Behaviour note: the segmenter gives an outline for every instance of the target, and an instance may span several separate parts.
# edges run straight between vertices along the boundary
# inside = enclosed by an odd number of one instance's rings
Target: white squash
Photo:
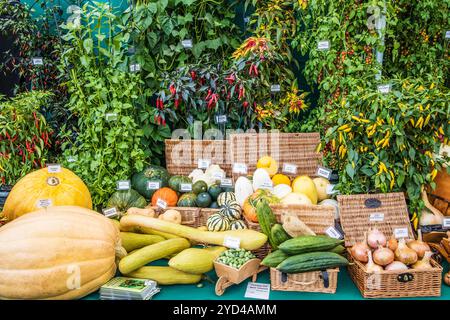
[[[295,193],[293,192],[284,197],[281,201],[282,204],[287,205],[312,205],[312,201],[309,198],[309,197],[304,194],[300,193]]]
[[[336,220],[339,219],[339,209],[338,202],[336,200],[332,199],[326,199],[322,201],[317,205],[330,206],[334,207],[335,211],[335,218]]]
[[[259,168],[261,169],[256,169],[253,175],[253,181],[252,186],[253,184],[253,190],[255,191],[261,188],[267,188],[267,186],[273,185],[272,181],[268,173],[265,169]]]
[[[235,194],[237,203],[242,207],[246,199],[252,194],[253,194],[253,189],[252,182],[247,178],[242,176],[237,179],[237,180],[235,184]]]
[[[194,169],[189,175],[188,177],[192,179],[193,180],[200,176],[204,174],[203,170],[199,169]]]
[[[283,184],[279,184],[274,187],[273,194],[278,198],[281,200],[282,199],[289,194],[292,193],[292,189],[289,185]]]

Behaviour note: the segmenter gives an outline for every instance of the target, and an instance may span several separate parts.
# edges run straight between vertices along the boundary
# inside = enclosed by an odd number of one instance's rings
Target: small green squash
[[[153,194],[156,190],[148,190],[148,182],[159,182],[161,188],[168,186],[169,176],[170,176],[168,172],[165,168],[159,166],[153,165],[149,165],[142,171],[134,174],[131,180],[132,188],[136,190],[140,194],[147,199],[150,200]]]
[[[182,191],[181,190],[181,184],[191,184],[192,182],[191,178],[190,178],[186,176],[177,175],[173,176],[169,179],[168,184],[171,189],[181,193],[181,192],[185,193]]]
[[[181,196],[178,200],[177,205],[179,207],[196,207],[197,205],[197,197],[194,193],[190,192],[191,193],[186,193],[182,195]]]
[[[107,203],[107,208],[115,207],[119,212],[125,213],[129,208],[133,207],[138,208],[142,208],[146,207],[147,203],[146,199],[142,196],[135,190],[131,189],[127,190],[120,190],[115,192],[110,198]]]

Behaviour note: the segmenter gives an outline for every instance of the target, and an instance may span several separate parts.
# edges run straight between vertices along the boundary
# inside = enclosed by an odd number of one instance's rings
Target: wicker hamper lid
[[[350,246],[364,239],[364,234],[368,231],[370,227],[376,227],[388,238],[392,237],[396,229],[402,229],[407,228],[408,238],[414,239],[414,236],[409,219],[405,198],[403,193],[388,193],[386,194],[369,194],[347,195],[341,195],[337,197],[341,225],[345,234],[345,245]]]

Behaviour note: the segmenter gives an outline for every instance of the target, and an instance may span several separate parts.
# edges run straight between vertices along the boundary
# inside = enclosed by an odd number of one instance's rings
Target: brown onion
[[[372,253],[369,249],[367,252],[368,258],[368,262],[366,265],[366,270],[368,273],[379,272],[383,271],[383,267],[379,266],[380,265],[375,264],[372,258]]]
[[[393,238],[391,238],[387,243],[387,247],[394,252],[397,248],[398,247],[398,243],[397,239]]]
[[[379,245],[384,246],[386,245],[386,238],[383,233],[376,228],[371,230],[370,230],[367,237],[367,243],[370,247],[374,249],[378,248]]]
[[[368,258],[367,251],[370,250],[365,240],[364,241],[354,244],[351,249],[351,254],[355,260],[365,263],[369,262],[368,261]],[[364,238],[366,238],[366,233],[365,236]]]
[[[425,270],[432,269],[433,267],[430,262],[431,256],[434,254],[430,251],[428,251],[424,253],[424,255],[423,259],[418,261],[412,265],[413,270],[414,269],[421,270]]]
[[[395,252],[395,259],[407,265],[410,265],[415,263],[418,259],[417,253],[413,250],[408,247],[404,238],[402,238],[399,242],[397,250]]]
[[[406,270],[409,268],[405,264],[399,261],[393,261],[393,262],[386,266],[385,269],[385,270],[390,271],[395,271]]]
[[[381,246],[380,245],[378,249],[374,251],[373,255],[373,259],[375,263],[381,266],[385,266],[388,265],[394,261],[394,252],[389,249],[390,248],[385,248]]]
[[[407,246],[411,249],[415,251],[417,254],[419,259],[423,258],[426,252],[431,250],[428,244],[422,241],[422,236],[420,228],[418,231],[418,239],[416,240],[412,240],[407,242]]]

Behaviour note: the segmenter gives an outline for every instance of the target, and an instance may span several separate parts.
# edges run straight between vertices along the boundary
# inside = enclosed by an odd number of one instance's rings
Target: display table
[[[215,284],[205,280],[202,281],[203,287],[197,287],[197,285],[183,285],[161,286],[161,292],[154,296],[153,300],[246,300],[244,297],[248,282],[252,280],[250,278],[239,285],[234,285],[226,289],[225,293],[221,296],[215,295]],[[341,268],[338,279],[338,284],[336,294],[311,293],[303,292],[270,291],[270,300],[363,300],[363,298],[351,279],[346,268]],[[431,297],[413,298],[416,299],[427,299],[450,300],[450,287],[443,284],[440,297]],[[264,283],[270,283],[270,274],[267,269],[258,275],[257,282]],[[83,298],[89,300],[96,300],[100,298],[97,292]],[[216,272],[212,271],[207,274],[213,281],[217,280]],[[443,266],[445,272],[448,271],[449,265],[445,262]],[[155,263],[159,265],[163,265],[163,263]],[[407,300],[412,298],[403,298]]]

